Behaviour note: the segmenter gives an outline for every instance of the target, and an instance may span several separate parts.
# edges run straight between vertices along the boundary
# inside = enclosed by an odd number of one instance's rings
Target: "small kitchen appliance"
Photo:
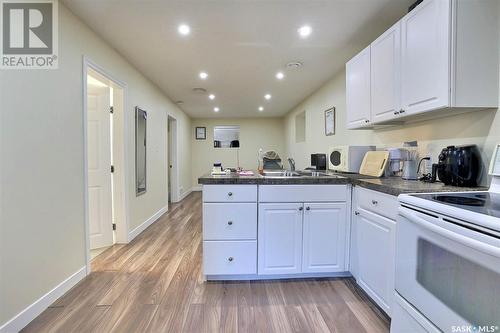
[[[318,153],[314,153],[316,154],[311,154],[311,165],[313,169],[318,170],[326,170],[327,168],[327,158],[326,154]]]
[[[416,140],[411,142],[405,142],[403,150],[403,163],[402,178],[406,180],[418,180],[418,155],[417,144]]]
[[[464,328],[470,328],[472,332],[487,331],[500,325],[500,157],[500,143],[495,148],[489,171],[492,178],[489,191],[478,191],[400,195],[396,234],[396,260],[395,291],[392,313],[391,332],[447,332]],[[453,155],[458,147],[449,147],[449,153]],[[468,156],[473,149],[466,149]],[[445,161],[448,155],[444,153]],[[459,148],[459,155],[463,154]]]
[[[438,171],[437,171],[440,181],[447,185],[466,187],[473,187],[477,185],[481,170],[481,160],[479,151],[476,145],[469,145],[467,146],[449,146],[443,149],[438,158]]]
[[[389,153],[389,161],[387,165],[386,174],[386,176],[399,176],[400,178],[402,171],[401,162],[403,158],[403,152],[401,148],[388,148],[387,150]]]
[[[334,171],[350,173],[358,173],[362,162],[366,152],[373,151],[377,148],[374,146],[358,146],[348,145],[346,146],[340,146],[334,147],[329,150],[329,169]]]

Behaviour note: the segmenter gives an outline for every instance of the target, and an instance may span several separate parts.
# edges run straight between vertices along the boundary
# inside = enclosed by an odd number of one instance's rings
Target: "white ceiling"
[[[192,117],[239,117],[282,116],[311,94],[342,68],[347,60],[405,14],[409,5],[414,0],[259,0],[72,0],[64,0],[71,10],[124,56],[146,76],[156,84],[174,101],[184,101],[180,108]],[[297,30],[303,24],[309,24],[313,29],[311,36],[305,40],[298,37]],[[207,96],[191,92],[194,87],[201,87],[216,95],[216,100],[210,101]],[[178,35],[177,26],[182,23],[190,25],[192,31],[188,37]],[[299,70],[286,70],[285,65],[292,61],[300,61],[305,65]],[[210,75],[206,81],[199,80],[198,73],[203,70]],[[283,81],[278,81],[274,75],[281,70],[287,75]],[[267,93],[273,94],[271,101],[265,101],[263,96]],[[215,105],[221,108],[219,113],[212,112]],[[256,109],[261,105],[265,107],[264,113]]]

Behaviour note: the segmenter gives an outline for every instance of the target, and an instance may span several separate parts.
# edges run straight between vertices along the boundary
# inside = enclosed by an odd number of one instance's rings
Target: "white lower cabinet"
[[[204,241],[203,245],[204,265],[204,274],[209,275],[226,275],[249,274],[256,274],[257,270],[256,264],[257,260],[256,255],[257,241]]]
[[[303,203],[268,203],[259,205],[258,232],[258,274],[292,274],[301,272],[303,208]]]

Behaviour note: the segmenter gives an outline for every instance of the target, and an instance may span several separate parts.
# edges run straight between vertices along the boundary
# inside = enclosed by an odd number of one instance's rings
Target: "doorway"
[[[116,243],[127,243],[128,239],[127,217],[126,210],[125,162],[124,135],[125,131],[124,120],[124,93],[125,85],[115,80],[98,66],[85,59],[84,64],[84,128],[85,162],[85,219],[86,241],[87,273],[90,273],[90,261]]]
[[[179,201],[180,193],[178,185],[178,162],[177,155],[178,151],[177,146],[177,119],[168,114],[167,125],[167,177],[168,199],[168,203],[174,203]]]

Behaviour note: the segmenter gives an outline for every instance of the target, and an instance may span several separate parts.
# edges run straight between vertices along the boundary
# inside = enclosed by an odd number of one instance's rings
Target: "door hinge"
[[[115,170],[114,165],[111,165],[111,169],[110,167],[111,173],[114,173]]]
[[[116,230],[116,223],[113,223],[112,226],[112,228],[115,232]]]
[[[115,113],[114,112],[114,107],[112,106],[110,106],[110,110],[109,108],[111,114]]]

